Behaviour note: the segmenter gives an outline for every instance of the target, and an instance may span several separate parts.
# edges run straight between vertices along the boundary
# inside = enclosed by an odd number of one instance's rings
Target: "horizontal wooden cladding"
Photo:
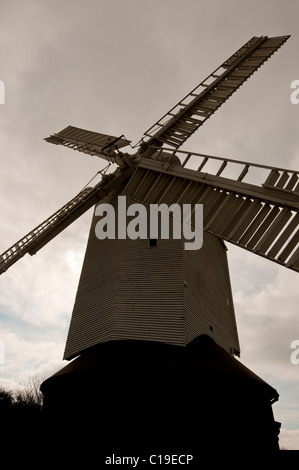
[[[107,250],[107,245],[99,241],[95,235],[95,226],[97,219],[93,217],[84,260],[77,291],[64,354],[64,359],[70,359],[76,356],[83,350],[96,344],[112,339],[114,330],[113,315],[117,293],[119,267],[120,251],[118,240],[109,240],[109,250]],[[103,201],[114,203],[117,197],[114,192]]]
[[[180,345],[186,345],[184,309],[184,285],[182,251],[182,240],[159,240],[157,247],[148,247],[148,240],[98,240],[95,236],[95,225],[98,219],[94,216],[92,224],[67,340],[64,358],[69,359],[79,354],[83,350],[99,343],[114,340],[136,339],[161,342]],[[104,201],[116,205],[118,193],[114,193]]]
[[[298,259],[295,255],[298,241],[298,212],[282,205],[267,202],[267,198],[261,199],[244,195],[234,191],[217,188],[199,181],[194,181],[169,174],[151,170],[139,167],[123,192],[138,201],[147,204],[153,203],[157,204],[164,203],[170,205],[174,203],[185,204],[203,204],[204,224],[204,230],[214,234],[226,240],[294,270],[298,271]],[[146,191],[150,183],[150,192]]]
[[[203,248],[197,251],[184,253],[184,271],[186,284],[185,293],[186,323],[186,332],[188,340],[190,341],[200,334],[207,334],[214,338],[216,342],[229,352],[239,353],[239,343],[230,283],[225,245],[215,236],[209,233],[204,233],[204,239]]]
[[[201,302],[199,302],[197,297],[186,294],[186,334],[188,343],[198,336],[205,334],[212,337],[218,345],[231,354],[240,355],[240,349],[234,315],[232,315],[227,324],[218,326],[215,325],[215,315],[210,309],[206,310],[203,308]]]
[[[156,247],[150,247],[147,240],[97,240],[93,231],[98,218],[94,217],[92,225],[75,302],[65,352],[65,359],[70,359],[96,344],[113,340],[133,339],[147,341],[155,341],[183,346],[201,334],[209,334],[229,352],[238,349],[236,332],[229,330],[235,323],[232,305],[227,306],[227,298],[231,299],[229,278],[226,274],[225,248],[214,235],[206,234],[209,238],[195,260],[193,255],[183,249],[183,240],[169,240],[159,239]],[[116,204],[117,193],[107,198],[105,202]],[[224,310],[229,313],[229,322],[221,321]],[[208,258],[212,266],[203,268]],[[127,205],[136,201],[127,197]],[[199,272],[192,275],[196,265]],[[198,281],[202,285],[198,294]]]
[[[115,334],[117,339],[126,338],[161,341],[165,343],[181,345],[186,345],[185,328],[183,259],[182,240],[158,240],[157,246],[150,248],[147,240],[140,240],[135,243],[130,240],[123,240],[120,262],[118,293],[114,317],[116,326]]]
[[[119,267],[119,245],[116,240],[110,240],[110,251],[107,250],[105,244],[100,242],[94,235],[94,222],[93,220],[87,247],[71,319],[65,350],[64,355],[64,359],[69,359],[77,355],[83,350],[96,344],[113,338],[114,325],[113,320],[113,313],[117,296],[118,275]]]

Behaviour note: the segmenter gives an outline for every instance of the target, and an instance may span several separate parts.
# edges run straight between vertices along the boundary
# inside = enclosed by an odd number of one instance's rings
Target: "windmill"
[[[277,392],[233,357],[240,354],[239,343],[227,262],[225,242],[229,242],[292,270],[299,272],[298,223],[299,192],[298,171],[179,150],[189,137],[278,49],[286,42],[289,36],[273,37],[262,36],[252,38],[180,101],[148,130],[134,147],[135,154],[124,153],[122,149],[131,143],[123,136],[115,137],[70,126],[44,140],[50,143],[60,145],[106,160],[108,165],[117,164],[115,172],[104,174],[100,182],[93,187],[87,187],[50,217],[3,253],[0,258],[0,273],[4,272],[26,253],[33,255],[91,207],[95,206],[89,237],[63,358],[72,362],[44,382],[45,408],[55,418],[63,416],[66,423],[75,413],[76,421],[95,414],[100,417],[104,443],[151,442],[152,433],[147,430],[155,428],[154,445],[197,447],[199,440],[204,447],[215,441],[250,447],[254,433],[256,447],[260,437],[264,449],[276,449],[279,424],[274,421],[271,406],[278,397]],[[96,235],[97,206],[109,203],[117,212],[119,195],[125,195],[128,207],[137,202],[147,206],[154,204],[202,204],[204,237],[202,248],[195,251],[184,250],[183,238],[131,239],[127,237],[99,240]],[[90,390],[98,397],[90,409],[88,403]],[[127,424],[134,419],[134,430],[128,434]],[[197,424],[196,437],[190,424],[194,419]]]

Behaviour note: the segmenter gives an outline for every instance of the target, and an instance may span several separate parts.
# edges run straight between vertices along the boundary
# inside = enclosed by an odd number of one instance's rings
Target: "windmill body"
[[[240,353],[225,245],[227,241],[290,269],[299,272],[299,233],[298,228],[299,180],[297,171],[178,150],[180,146],[287,40],[288,36],[270,38],[263,36],[251,39],[187,95],[145,133],[133,155],[121,151],[129,142],[123,137],[108,136],[70,126],[44,140],[102,158],[118,166],[114,173],[105,174],[99,184],[84,189],[72,200],[2,254],[0,258],[0,273],[4,272],[26,253],[34,254],[92,206],[95,208],[64,354],[65,359],[73,361],[42,384],[46,407],[55,427],[57,419],[67,424],[71,436],[80,416],[86,429],[86,419],[94,414],[102,421],[102,436],[107,446],[115,437],[115,422],[118,429],[118,446],[131,440],[141,445],[140,428],[149,446],[152,442],[161,449],[164,444],[197,447],[199,438],[203,447],[223,443],[228,446],[231,434],[237,446],[250,448],[254,433],[256,449],[260,439],[264,448],[277,449],[278,426],[274,421],[271,405],[279,397],[275,390],[233,358]],[[203,204],[203,246],[197,251],[184,250],[184,238],[159,239],[153,245],[150,239],[121,238],[98,240],[95,232],[98,204],[110,204],[117,210],[118,195],[126,196],[128,206],[137,202],[148,206],[152,204]],[[139,425],[128,435],[127,422],[133,419]],[[148,431],[148,425],[159,423],[154,438]],[[191,428],[194,418],[200,425],[196,436]],[[90,390],[98,399],[89,404]],[[207,170],[211,161],[216,169]],[[259,180],[257,174],[267,174]]]
[[[229,353],[240,353],[227,262],[225,245],[219,238],[211,234],[205,234],[202,248],[196,251],[185,250],[183,239],[159,239],[156,246],[151,247],[148,239],[132,240],[128,238],[111,240],[107,239],[99,241],[95,233],[95,228],[98,218],[94,215],[82,270],[65,351],[64,359],[71,359],[86,349],[100,343],[113,340],[127,340],[158,341],[163,343],[184,346],[201,334],[211,335]],[[102,201],[114,205],[117,211],[117,191]],[[128,197],[127,204],[136,202]]]

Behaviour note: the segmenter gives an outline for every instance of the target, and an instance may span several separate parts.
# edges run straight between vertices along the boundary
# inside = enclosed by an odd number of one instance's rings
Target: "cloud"
[[[255,372],[269,377],[277,376],[282,380],[297,380],[298,372],[291,362],[291,341],[299,339],[297,273],[279,266],[273,266],[273,263],[258,257],[241,249],[229,246],[229,259],[231,259],[231,274],[236,315],[241,345],[241,357],[246,363],[255,367]]]
[[[62,367],[63,363],[61,359],[63,351],[63,342],[52,339],[47,338],[47,335],[36,335],[35,340],[30,339],[26,339],[26,334],[17,334],[11,331],[1,329],[1,335],[5,348],[5,364],[0,365],[1,375],[0,384],[2,386],[15,388],[28,382],[28,378],[34,376],[41,380],[52,374]]]
[[[68,250],[63,256],[58,252],[52,251],[50,257],[45,249],[43,256],[37,256],[31,260],[28,255],[22,261],[23,267],[14,266],[5,274],[1,280],[2,286],[0,293],[0,311],[5,313],[11,318],[18,319],[26,323],[41,327],[59,325],[66,328],[71,312],[71,307],[73,303],[77,284],[79,276],[78,268],[74,269],[74,262],[77,262],[81,255],[73,256],[72,265],[69,260],[70,255]]]
[[[298,445],[299,439],[299,429],[295,430],[282,429],[281,428],[279,437],[280,449],[287,450],[299,450],[299,443]]]

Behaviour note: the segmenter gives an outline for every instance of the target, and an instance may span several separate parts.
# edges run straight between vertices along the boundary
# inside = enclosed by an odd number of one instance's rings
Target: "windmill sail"
[[[4,273],[10,267],[27,253],[33,255],[51,240],[100,200],[107,196],[110,192],[121,185],[132,172],[130,168],[121,171],[116,170],[115,174],[102,179],[95,187],[88,187],[83,190],[70,201],[23,237],[0,255],[0,274]]]
[[[152,203],[192,203],[203,204],[204,212],[204,230],[230,242],[293,270],[299,272],[299,232],[298,228],[299,194],[299,175],[296,171],[222,158],[171,150],[167,151],[163,150],[157,152],[156,159],[142,159],[137,170],[126,187],[125,194],[145,204]],[[258,171],[263,176],[265,172],[268,173],[264,182],[252,184],[245,181],[254,170],[256,181]],[[183,165],[168,165],[159,160],[159,152],[168,157],[169,161],[175,157],[180,157]],[[235,179],[224,177],[225,171],[229,173],[229,166],[239,166]],[[202,161],[196,170],[187,168],[187,163],[194,157]],[[203,172],[211,160],[217,163],[215,174]]]
[[[108,135],[86,130],[72,126],[68,126],[68,127],[59,132],[44,139],[46,141],[57,145],[61,145],[93,156],[97,156],[106,160],[111,163],[115,163],[122,167],[123,165],[121,158],[116,154],[114,154],[114,151],[119,149],[128,145],[130,143],[125,138]]]
[[[290,36],[285,36],[269,38],[266,35],[261,37],[254,37],[250,40],[213,72],[149,129],[146,131],[142,140],[148,145],[161,146],[165,144],[178,148],[236,91],[264,62],[268,60],[273,53],[279,49]]]

